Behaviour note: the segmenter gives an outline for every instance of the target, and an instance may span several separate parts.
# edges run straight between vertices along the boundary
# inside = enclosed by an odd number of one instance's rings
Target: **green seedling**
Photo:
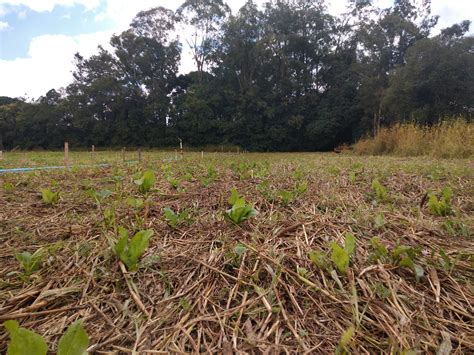
[[[380,213],[376,215],[373,221],[373,224],[375,228],[380,229],[385,225],[385,218],[383,213]]]
[[[139,198],[137,198],[129,197],[127,200],[127,204],[132,207],[138,210],[142,209],[144,206],[144,200]]]
[[[45,189],[41,189],[41,193],[43,202],[47,205],[54,205],[58,203],[59,201],[59,191],[55,192],[48,188],[43,188]]]
[[[392,252],[392,260],[400,266],[402,267],[406,267],[410,269],[414,272],[416,280],[419,281],[424,275],[424,271],[423,267],[415,262],[416,257],[421,252],[411,247],[403,245],[397,245]]]
[[[239,224],[244,221],[251,217],[256,215],[258,212],[254,209],[252,205],[247,204],[244,198],[239,196],[237,191],[234,187],[231,192],[231,195],[228,200],[229,204],[232,205],[232,208],[227,210],[225,214],[226,218],[235,224]]]
[[[141,256],[148,247],[150,238],[153,236],[154,232],[151,230],[144,230],[137,232],[131,240],[129,240],[129,234],[123,227],[119,227],[119,238],[113,249],[116,254],[125,265],[128,271],[134,271],[138,270],[138,261]]]
[[[44,338],[40,335],[25,328],[20,327],[18,322],[14,320],[9,320],[3,323],[3,325],[9,334],[10,340],[7,349],[7,355],[46,355],[48,351],[48,347]],[[89,338],[80,319],[69,326],[65,333],[61,337],[58,342],[57,355],[84,355],[89,345]]]
[[[173,228],[177,228],[178,226],[187,222],[189,222],[190,219],[188,210],[183,210],[179,213],[175,213],[172,209],[168,208],[164,208],[163,210],[163,214],[165,219],[169,225]]]
[[[149,192],[154,185],[156,180],[155,178],[155,174],[151,171],[144,171],[139,178],[134,180],[134,182],[138,187],[139,192],[143,194],[145,194]]]
[[[86,190],[86,194],[91,198],[93,199],[96,204],[100,206],[101,202],[106,198],[112,195],[112,191],[111,191],[107,189],[103,189],[98,191],[92,188]]]
[[[370,241],[370,245],[372,249],[372,250],[368,257],[368,261],[372,264],[374,264],[379,260],[385,261],[388,257],[388,252],[387,248],[383,245],[378,237],[373,237]]]
[[[165,179],[168,181],[172,188],[173,188],[177,190],[179,189],[181,184],[179,180],[177,178],[170,176]]]
[[[386,201],[388,199],[388,195],[387,190],[379,181],[378,179],[374,179],[372,182],[372,187],[376,200],[380,202]]]
[[[114,227],[116,223],[116,218],[115,209],[112,207],[108,207],[104,209],[103,214],[104,222],[107,228],[108,227]]]
[[[295,197],[294,193],[291,191],[283,190],[279,190],[277,193],[277,195],[282,203],[284,204],[282,205],[287,205],[293,201]]]
[[[213,166],[209,166],[207,170],[207,175],[204,177],[202,177],[199,179],[203,186],[207,187],[210,183],[214,182],[217,178],[217,172]]]
[[[350,344],[351,343],[355,333],[355,329],[352,325],[351,327],[344,331],[335,350],[335,354],[338,355],[346,355],[351,353],[348,348]]]
[[[350,171],[349,176],[349,181],[354,184],[355,183],[357,182],[357,173],[354,171]]]
[[[2,186],[3,190],[8,193],[12,192],[13,191],[15,186],[11,183],[3,183]]]
[[[452,195],[452,191],[449,187],[445,187],[442,191],[442,194],[440,199],[437,198],[435,194],[431,193],[428,196],[428,206],[430,211],[433,215],[440,216],[446,216],[452,213],[452,210],[450,202]]]
[[[302,195],[306,193],[308,188],[308,183],[305,181],[298,181],[295,185],[295,194],[298,195]]]
[[[20,264],[24,272],[24,276],[29,276],[40,268],[45,255],[44,249],[40,248],[36,252],[32,254],[28,252],[15,253],[15,257]]]
[[[326,255],[322,252],[321,251],[313,250],[308,255],[310,260],[319,268],[323,270],[329,270],[330,268],[330,261]]]
[[[331,259],[336,266],[340,273],[345,273],[349,266],[350,258],[353,254],[355,250],[356,241],[354,235],[351,233],[345,233],[345,241],[344,248],[340,247],[337,243],[333,242],[331,244],[331,248],[332,252],[331,255]]]
[[[452,236],[461,236],[468,237],[471,235],[469,227],[465,224],[459,221],[456,221],[449,219],[442,224],[442,228],[447,231],[447,233],[451,235]]]

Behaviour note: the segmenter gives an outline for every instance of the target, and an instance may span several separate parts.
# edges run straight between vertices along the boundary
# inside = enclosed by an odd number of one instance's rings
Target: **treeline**
[[[234,144],[253,151],[329,150],[343,143],[350,143],[362,136],[376,132],[380,127],[406,121],[433,125],[443,118],[461,116],[470,121],[474,111],[474,37],[468,36],[470,21],[465,21],[445,29],[437,36],[429,35],[439,19],[430,13],[430,1],[395,0],[393,6],[382,9],[375,7],[370,0],[350,0],[347,13],[339,17],[329,15],[324,0],[271,0],[260,9],[250,0],[234,15],[222,0],[187,0],[174,12],[160,7],[138,13],[128,30],[111,38],[111,51],[99,47],[97,53],[88,59],[76,53],[74,81],[64,89],[50,91],[34,102],[4,97],[0,99],[0,148],[59,148],[66,139],[74,146],[140,146],[155,147],[175,145],[180,137],[186,145]],[[178,73],[183,50],[191,50],[196,70],[185,74]]]

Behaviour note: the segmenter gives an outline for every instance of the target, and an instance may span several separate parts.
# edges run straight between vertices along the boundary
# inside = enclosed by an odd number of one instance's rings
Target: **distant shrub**
[[[360,140],[353,146],[355,154],[369,155],[421,156],[423,155],[443,158],[467,158],[474,155],[474,124],[460,118],[459,119],[442,121],[436,125],[430,126],[421,126],[414,123],[404,123],[389,127],[385,127],[380,130],[376,137],[367,137]]]

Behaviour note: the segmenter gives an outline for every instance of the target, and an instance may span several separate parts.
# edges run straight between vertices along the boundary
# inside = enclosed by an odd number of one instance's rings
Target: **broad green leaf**
[[[228,202],[230,205],[234,205],[240,198],[240,197],[235,187],[233,187],[231,191],[231,196],[229,197]]]
[[[331,244],[332,251],[331,258],[332,262],[333,261],[337,268],[341,273],[345,273],[349,265],[349,255],[346,250],[340,247],[337,243],[333,242]]]
[[[144,230],[136,233],[130,242],[129,251],[129,259],[131,262],[130,266],[132,270],[136,270],[138,258],[144,253],[149,244],[149,240],[153,234],[153,230]]]
[[[43,337],[31,331],[24,328],[19,327],[18,321],[10,320],[3,323],[3,324],[10,336],[10,341],[7,348],[7,355],[45,355],[47,352],[47,345]]]
[[[57,355],[83,355],[86,351],[89,345],[89,338],[84,328],[83,329],[82,321],[78,320],[69,326],[67,330],[60,339],[58,344],[58,348]]]
[[[145,171],[139,179],[133,181],[137,186],[138,184],[139,190],[142,193],[148,193],[155,183],[155,176],[153,172],[151,171]]]
[[[354,235],[351,233],[345,233],[345,244],[344,248],[348,255],[350,256],[354,253],[356,244],[356,241]]]

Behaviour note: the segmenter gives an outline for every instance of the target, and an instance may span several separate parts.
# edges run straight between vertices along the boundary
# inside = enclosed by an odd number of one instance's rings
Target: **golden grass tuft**
[[[459,118],[454,120],[444,121],[432,126],[421,126],[414,123],[404,123],[389,127],[382,128],[376,137],[367,137],[360,140],[353,146],[355,154],[368,155],[422,156],[431,156],[441,158],[467,158],[474,155],[474,124],[470,123],[463,119]]]

